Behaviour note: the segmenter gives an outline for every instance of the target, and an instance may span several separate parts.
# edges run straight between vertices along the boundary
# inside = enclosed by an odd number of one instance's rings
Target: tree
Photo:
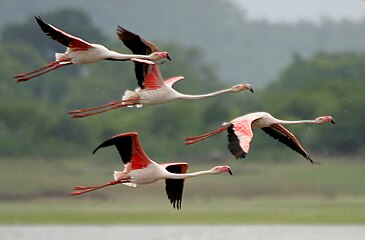
[[[55,51],[65,52],[65,46],[63,46],[59,43],[49,38],[40,28],[33,17],[28,17],[24,23],[17,23],[5,26],[2,32],[2,41],[6,43],[16,43],[29,45],[36,49],[45,57],[53,59]],[[78,10],[66,9],[42,16],[41,16],[43,20],[66,32],[91,42],[101,42],[105,40],[105,38],[99,29],[96,28],[92,23],[90,17],[83,12]]]
[[[263,101],[270,104],[272,113],[283,118],[287,117],[292,118],[304,118],[311,119],[314,117],[322,115],[332,115],[337,123],[335,127],[330,126],[312,127],[305,126],[299,127],[299,135],[304,135],[303,140],[310,148],[319,153],[326,153],[331,155],[348,154],[359,154],[364,152],[365,134],[362,120],[365,116],[364,110],[365,104],[363,97],[365,93],[365,54],[346,53],[338,54],[328,54],[320,53],[312,58],[306,60],[298,56],[296,56],[286,70],[282,73],[277,81],[273,83],[265,90],[266,96]]]

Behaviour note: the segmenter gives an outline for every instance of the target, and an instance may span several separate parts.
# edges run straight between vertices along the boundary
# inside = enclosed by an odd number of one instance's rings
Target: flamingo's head
[[[335,124],[335,122],[331,116],[322,116],[315,119],[316,124],[317,123],[320,124],[330,122],[333,124]]]
[[[232,174],[231,170],[229,166],[218,166],[214,167],[211,171],[215,174],[219,174],[221,173],[228,172],[231,176]]]
[[[239,84],[235,85],[231,88],[232,92],[239,92],[244,90],[248,90],[252,92],[252,93],[254,92],[253,89],[250,84]]]
[[[163,59],[167,59],[171,61],[171,59],[168,53],[169,52],[155,52],[151,54],[151,60],[153,61],[157,61]]]

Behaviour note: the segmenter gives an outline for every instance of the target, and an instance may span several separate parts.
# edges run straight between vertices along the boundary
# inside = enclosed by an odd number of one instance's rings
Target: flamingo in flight
[[[310,124],[321,124],[329,122],[336,124],[331,116],[325,116],[319,117],[313,120],[306,120],[292,121],[276,119],[273,116],[266,112],[255,112],[236,118],[229,122],[224,122],[221,128],[211,132],[194,137],[188,137],[184,140],[186,145],[193,144],[197,142],[208,138],[227,130],[229,143],[228,146],[229,151],[237,158],[245,158],[250,148],[250,143],[253,137],[253,133],[252,129],[260,128],[261,129],[275,139],[291,148],[311,162],[312,164],[317,163],[312,160],[301,145],[297,139],[290,131],[283,127],[283,125]]]
[[[122,184],[135,187],[139,184],[149,184],[165,178],[165,188],[168,198],[173,206],[174,208],[181,209],[182,196],[184,184],[184,180],[188,178],[212,174],[218,174],[226,172],[232,175],[232,173],[229,166],[217,166],[209,170],[192,173],[186,173],[189,165],[184,162],[159,164],[151,160],[144,151],[141,145],[138,137],[138,133],[134,132],[129,132],[116,135],[99,145],[93,152],[94,154],[98,149],[115,145],[119,153],[121,158],[125,165],[124,171],[114,171],[114,179],[115,180],[103,185],[89,187],[83,186],[77,186],[72,189],[76,190],[70,195],[74,196],[97,190],[107,186]]]
[[[75,110],[68,113],[73,114],[72,118],[80,118],[97,114],[126,106],[135,106],[139,108],[145,105],[161,104],[167,102],[179,99],[196,100],[211,97],[230,92],[239,92],[245,90],[253,91],[252,87],[248,84],[239,84],[227,89],[222,90],[207,94],[199,95],[189,95],[180,93],[173,89],[173,84],[185,77],[181,76],[177,76],[164,80],[162,76],[158,65],[146,64],[138,62],[135,62],[135,73],[139,87],[134,91],[126,90],[121,100],[113,101],[107,104],[101,106],[79,110]],[[147,41],[141,37],[119,26],[117,33],[121,41],[135,54],[146,54],[158,52],[158,48],[152,43]]]
[[[167,52],[156,52],[146,55],[122,54],[108,49],[102,45],[90,43],[80,38],[71,35],[45,22],[38,16],[35,16],[36,20],[41,29],[45,33],[51,38],[66,46],[67,48],[65,53],[55,53],[55,61],[54,61],[43,67],[30,72],[14,75],[18,82],[23,82],[39,76],[56,69],[65,66],[72,64],[87,64],[97,62],[103,60],[111,60],[122,61],[129,60],[141,62],[148,64],[153,64],[161,59],[167,58],[167,59],[171,60]]]

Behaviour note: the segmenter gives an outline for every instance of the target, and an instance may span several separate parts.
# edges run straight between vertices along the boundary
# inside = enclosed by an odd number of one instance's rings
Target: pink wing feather
[[[91,44],[80,38],[76,37],[61,30],[50,24],[48,25],[53,28],[56,32],[57,31],[66,37],[68,37],[70,40],[70,44],[67,46],[70,48],[80,50],[86,50],[90,48],[92,48]]]
[[[244,152],[248,153],[250,147],[250,143],[253,137],[253,132],[251,126],[252,120],[246,119],[244,119],[244,120],[234,124],[233,131],[234,129],[235,134],[239,140],[241,148],[242,148]]]
[[[38,16],[39,17],[35,17],[37,22],[42,30],[44,32],[50,37],[54,40],[55,40],[64,45],[70,48],[74,51],[81,50],[86,50],[93,47],[91,44],[80,38],[74,36],[65,32],[50,24],[45,22]]]
[[[250,148],[250,143],[253,137],[252,124],[252,122],[260,118],[262,116],[254,115],[247,115],[249,116],[244,116],[239,118],[232,121],[232,125],[227,129],[228,133],[228,137],[229,143],[228,148],[233,155],[237,158],[244,158],[247,154]]]
[[[148,66],[148,70],[146,75],[144,78],[143,86],[147,89],[150,90],[155,90],[162,87],[165,83],[164,82],[158,66],[159,65],[153,64],[155,65],[150,65]]]
[[[131,166],[130,166],[133,170],[137,169],[141,169],[146,167],[152,162],[144,151],[141,145],[138,137],[138,133],[131,133],[132,139],[132,150],[131,148],[132,153],[132,157],[130,162]]]
[[[138,133],[134,132],[130,132],[128,133],[124,133],[116,135],[100,144],[93,152],[94,154],[98,149],[111,146],[115,146],[117,149],[123,162],[129,170],[141,169],[147,167],[151,162],[151,161],[144,151],[141,145],[138,137]]]
[[[164,82],[166,86],[171,87],[178,81],[184,79],[184,77],[182,76],[175,76],[177,77],[172,77],[170,78],[165,80]]]

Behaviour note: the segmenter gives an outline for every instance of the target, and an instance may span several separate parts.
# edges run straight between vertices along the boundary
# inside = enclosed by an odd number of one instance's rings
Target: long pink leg
[[[73,118],[81,118],[94,115],[105,112],[119,108],[133,105],[135,104],[129,104],[121,103],[123,104],[118,104],[113,106],[109,108],[98,111],[95,111],[90,113],[80,114],[76,114],[71,117]]]
[[[58,63],[55,61],[52,62],[47,65],[44,65],[46,66],[40,68],[33,71],[28,72],[15,75],[14,78],[22,78],[29,75],[40,71],[53,66]]]
[[[116,100],[118,101],[113,101],[104,105],[99,106],[97,107],[89,108],[78,110],[74,110],[69,112],[68,114],[75,114],[91,111],[96,110],[107,107],[122,103],[124,101],[122,100]]]
[[[97,190],[105,187],[114,185],[124,183],[129,181],[113,181],[106,184],[97,186],[86,187],[84,186],[77,186],[73,188],[73,190],[78,190],[73,192],[69,195],[73,196],[80,195],[89,192]]]
[[[76,114],[71,117],[73,118],[81,118],[90,116],[98,114],[112,110],[122,107],[128,106],[124,104],[118,104],[120,105],[116,105],[112,107],[98,111],[93,112],[89,113],[81,114]]]
[[[228,128],[226,127],[222,127],[218,129],[208,133],[200,135],[193,137],[189,137],[185,138],[185,145],[188,145],[193,144],[199,141],[201,141],[218,134],[226,130]]]
[[[31,79],[39,76],[54,70],[61,67],[72,64],[73,63],[67,63],[61,64],[57,62],[56,63],[58,64],[55,64],[50,68],[47,70],[34,75],[32,75],[28,77],[26,77],[18,78],[17,82],[22,82],[27,81]]]
[[[138,99],[130,99],[128,100],[124,100],[114,101],[110,103],[97,107],[87,109],[79,110],[75,110],[68,113],[71,114],[76,114],[71,117],[73,118],[81,118],[97,114],[112,110],[123,107],[130,106],[137,104],[136,101],[140,100]],[[107,107],[109,106],[109,108],[104,109],[97,111],[96,111],[89,113],[82,114],[83,112],[87,112],[93,110],[95,110]]]

